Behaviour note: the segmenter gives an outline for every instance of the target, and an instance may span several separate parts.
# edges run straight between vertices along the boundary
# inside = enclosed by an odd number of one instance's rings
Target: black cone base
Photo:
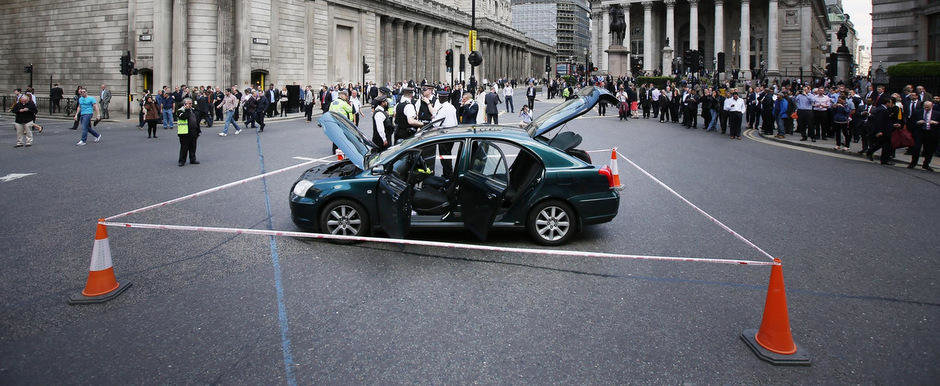
[[[768,350],[761,346],[756,340],[757,329],[747,329],[742,332],[741,338],[751,349],[757,357],[774,365],[791,366],[810,366],[811,362],[807,351],[797,345],[797,351],[793,354],[789,355],[779,354]]]
[[[93,304],[106,302],[118,296],[133,285],[129,282],[119,283],[118,288],[106,294],[92,297],[85,296],[80,293],[69,298],[68,304],[70,305]]]

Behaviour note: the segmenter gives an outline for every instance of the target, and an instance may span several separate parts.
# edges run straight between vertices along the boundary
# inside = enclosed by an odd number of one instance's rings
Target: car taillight
[[[607,178],[609,186],[610,187],[615,187],[614,179],[613,174],[610,168],[610,167],[605,165],[605,166],[599,169],[598,170],[599,174],[603,175]]]

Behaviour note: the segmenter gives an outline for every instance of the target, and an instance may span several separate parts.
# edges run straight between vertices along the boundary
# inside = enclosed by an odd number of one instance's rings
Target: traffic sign
[[[468,36],[468,41],[469,51],[476,51],[477,49],[477,31],[475,30],[470,30]]]

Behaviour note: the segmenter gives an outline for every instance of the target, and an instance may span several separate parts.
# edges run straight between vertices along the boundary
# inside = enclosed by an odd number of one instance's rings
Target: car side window
[[[489,141],[473,141],[472,150],[469,170],[487,177],[508,183],[506,161],[503,153],[496,143]]]

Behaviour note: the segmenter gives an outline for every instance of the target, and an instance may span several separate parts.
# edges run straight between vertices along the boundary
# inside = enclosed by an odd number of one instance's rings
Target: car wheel
[[[321,233],[338,235],[357,236],[368,236],[370,231],[370,223],[367,212],[361,205],[354,201],[345,199],[341,199],[330,202],[321,212],[319,220],[319,229]],[[357,241],[347,240],[328,239],[331,242],[342,244],[349,244],[354,243]]]
[[[539,244],[556,246],[567,243],[576,231],[577,219],[573,209],[567,204],[558,200],[549,200],[540,203],[531,209],[527,223],[527,229],[531,237]]]

